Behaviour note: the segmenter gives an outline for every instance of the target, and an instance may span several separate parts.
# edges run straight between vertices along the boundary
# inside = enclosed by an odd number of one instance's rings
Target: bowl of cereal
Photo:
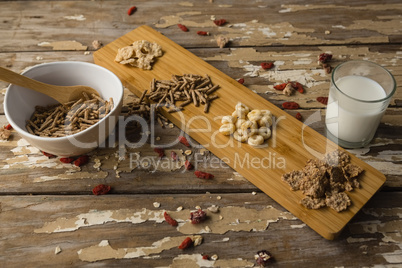
[[[123,85],[117,76],[110,71],[100,66],[91,63],[70,61],[39,64],[26,70],[22,74],[28,77],[45,83],[64,86],[77,85],[83,85],[92,87],[98,92],[100,96],[92,96],[84,95],[80,98],[69,103],[62,104],[43,94],[29,89],[11,84],[7,89],[4,101],[4,109],[7,120],[18,134],[33,146],[47,153],[59,156],[78,156],[89,152],[100,146],[109,136],[115,127],[121,110],[123,99]]]

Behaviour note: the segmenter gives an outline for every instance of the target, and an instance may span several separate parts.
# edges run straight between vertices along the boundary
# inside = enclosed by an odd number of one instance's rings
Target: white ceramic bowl
[[[7,90],[4,102],[4,110],[8,121],[20,136],[26,140],[32,145],[45,152],[64,157],[69,156],[78,156],[90,152],[102,144],[113,130],[118,121],[123,101],[123,87],[121,82],[117,76],[110,71],[100,66],[91,63],[70,61],[58,62],[39,64],[23,72],[22,74],[39,81],[51,84],[68,86],[69,85],[84,85],[89,86],[97,90],[102,98],[106,100],[112,98],[114,103],[114,107],[108,115],[96,124],[78,133],[64,137],[40,137],[29,133],[26,129],[26,121],[31,118],[36,105],[44,106],[57,103],[58,102],[41,93],[15,85],[10,85]]]

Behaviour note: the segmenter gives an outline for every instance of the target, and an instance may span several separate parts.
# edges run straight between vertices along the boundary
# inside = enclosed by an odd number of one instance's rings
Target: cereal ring
[[[219,128],[219,132],[223,134],[224,135],[230,135],[234,133],[236,129],[235,125],[231,123],[227,123],[225,124],[224,124]]]
[[[241,131],[242,131],[248,135],[246,136],[251,136],[257,133],[258,129],[257,123],[254,121],[249,121],[249,120],[245,122],[241,125]]]
[[[259,135],[253,135],[249,137],[247,141],[249,145],[253,146],[257,146],[262,144],[264,141],[264,140],[263,136]]]
[[[236,123],[237,124],[235,124],[237,129],[240,129],[242,124],[246,122],[248,120],[240,118],[239,118]]]
[[[237,140],[243,143],[247,141],[248,137],[246,133],[245,133],[239,129],[237,130],[233,133],[233,137]]]
[[[269,115],[266,115],[262,116],[260,120],[257,121],[258,125],[261,127],[268,127],[268,128],[273,125],[273,120],[271,116]]]
[[[250,110],[249,107],[248,107],[240,102],[238,104],[237,103],[235,107],[236,111],[238,109],[245,109],[243,110],[247,111],[247,114]]]
[[[237,119],[236,117],[230,116],[223,116],[221,122],[222,124],[231,123],[233,124],[236,123]]]
[[[247,115],[248,111],[244,108],[239,108],[235,110],[232,114],[232,116],[240,119],[245,119]]]
[[[251,121],[257,121],[261,119],[262,118],[262,114],[260,110],[254,109],[256,110],[252,110],[247,114],[247,118]]]
[[[265,140],[266,140],[271,137],[271,132],[270,128],[266,127],[260,127],[258,130],[258,134],[262,136],[264,139]]]
[[[261,110],[262,117],[263,116],[267,115],[271,117],[272,117],[272,114],[270,110]]]

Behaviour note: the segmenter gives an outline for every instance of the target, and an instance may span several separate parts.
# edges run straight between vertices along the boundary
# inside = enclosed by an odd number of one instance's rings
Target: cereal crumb
[[[216,200],[221,200],[223,198],[220,196],[215,197],[218,199]]]
[[[182,208],[184,207],[180,206],[178,207],[177,207],[176,211],[182,211],[184,209]]]
[[[222,220],[223,218],[223,216],[221,215],[219,215],[219,219]]]
[[[138,40],[128,46],[118,49],[118,52],[116,56],[115,61],[121,64],[128,64],[132,66],[148,70],[152,69],[151,65],[156,57],[161,57],[163,53],[160,45],[156,43],[152,43],[146,40]]]
[[[211,256],[210,259],[214,261],[218,260],[218,255],[215,254]]]
[[[218,36],[216,39],[217,45],[218,43],[219,48],[224,48],[229,41],[230,40],[226,37],[222,36]]]
[[[201,207],[197,205],[196,207],[195,205],[195,209],[200,210],[201,208]]]
[[[155,141],[160,141],[161,139],[159,136],[155,138],[157,140]]]
[[[7,129],[3,128],[0,128],[0,139],[3,140],[8,140],[11,134],[11,131]]]
[[[252,194],[253,195],[257,195],[257,192],[253,191]]]
[[[84,55],[90,55],[92,53],[90,51],[86,51],[85,50]]]
[[[184,153],[187,155],[191,155],[192,153],[192,151],[190,150],[186,150]]]
[[[202,245],[201,244],[203,240],[203,237],[200,235],[196,235],[192,237],[193,243],[194,248],[196,246]]]
[[[323,33],[325,33],[327,35],[331,34],[331,31],[327,30]]]
[[[60,247],[61,246],[57,246],[55,249],[55,253],[56,255],[60,253],[62,251]]]
[[[174,128],[174,124],[172,123],[170,123],[168,124],[169,128]]]
[[[209,226],[205,226],[204,230],[208,233],[211,233],[212,231],[210,227]]]
[[[158,202],[154,202],[153,205],[155,208],[159,208],[161,204]]]
[[[217,213],[219,210],[219,206],[213,205],[207,208],[210,212],[215,213]]]
[[[102,43],[98,40],[94,40],[92,43],[92,47],[96,50],[102,47]]]

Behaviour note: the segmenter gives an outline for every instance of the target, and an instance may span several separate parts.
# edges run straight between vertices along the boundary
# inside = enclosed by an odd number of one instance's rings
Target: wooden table
[[[90,162],[80,168],[61,163],[58,158],[49,159],[14,133],[9,140],[0,142],[0,262],[2,267],[94,266],[121,267],[250,267],[255,265],[254,255],[261,250],[267,250],[275,257],[271,267],[370,267],[374,266],[395,267],[402,265],[402,175],[401,171],[402,95],[400,85],[371,144],[363,149],[347,150],[386,175],[387,180],[384,186],[347,225],[336,240],[326,240],[204,148],[191,148],[191,155],[187,156],[198,168],[216,175],[213,180],[199,180],[181,166],[173,167],[152,164],[146,168],[146,162],[156,158],[153,148],[147,145],[127,153],[126,158],[118,157],[118,147],[100,148],[89,154]],[[333,54],[332,67],[351,59],[370,60],[382,65],[392,72],[398,84],[402,84],[401,51],[402,35],[402,5],[397,1],[311,1],[307,4],[301,1],[204,1],[14,1],[0,2],[0,65],[18,72],[39,63],[70,60],[93,62],[93,41],[97,40],[105,45],[142,25],[148,25],[236,80],[243,78],[246,87],[278,106],[290,99],[299,103],[301,108],[288,113],[294,116],[298,111],[305,120],[318,111],[325,116],[325,106],[315,100],[318,96],[328,96],[329,78],[317,64],[317,56],[324,52]],[[306,92],[287,97],[274,90],[272,86],[288,80],[297,81],[304,85]],[[175,141],[181,131],[170,123],[163,128],[156,123],[154,134],[166,143]],[[208,212],[210,220],[200,225],[184,224],[197,205]],[[198,233],[204,238],[201,245],[184,250],[176,248],[184,239]],[[91,189],[99,184],[111,185],[112,189],[108,195],[94,196]],[[179,220],[180,228],[174,228],[163,220],[164,210]],[[219,34],[231,39],[225,48],[218,48],[215,38]],[[261,69],[260,62],[273,62],[275,67],[267,72]],[[311,126],[324,135],[324,119]],[[167,152],[174,150],[189,150],[184,145],[175,143]],[[227,23],[220,27],[214,25],[212,19],[226,19]],[[7,120],[1,106],[0,125],[7,125]],[[185,33],[177,27],[178,22],[185,25],[191,30]],[[4,99],[7,83],[0,82],[2,93],[0,98]],[[133,4],[138,9],[130,16],[126,13]],[[214,205],[219,206],[219,213],[214,213],[207,209]],[[218,259],[203,260],[203,255],[217,255]],[[209,32],[210,36],[200,36],[195,33],[200,30]],[[132,94],[127,90],[126,99]]]

